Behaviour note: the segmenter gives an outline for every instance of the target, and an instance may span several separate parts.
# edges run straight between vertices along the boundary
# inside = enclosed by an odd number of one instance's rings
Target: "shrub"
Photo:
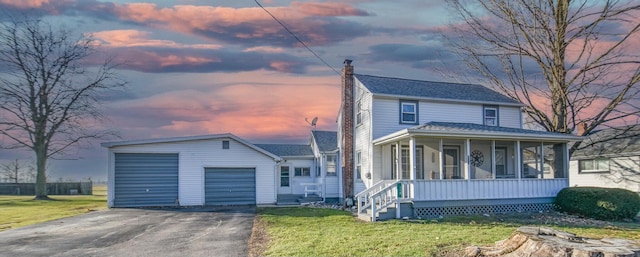
[[[559,210],[571,214],[576,214],[581,216],[603,220],[612,220],[633,219],[640,211],[640,195],[634,192],[628,190],[616,188],[582,187],[569,187],[561,190],[555,199],[555,203]]]

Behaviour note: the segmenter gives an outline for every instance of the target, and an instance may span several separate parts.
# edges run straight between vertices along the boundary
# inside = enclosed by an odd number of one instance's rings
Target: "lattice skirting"
[[[527,203],[525,204],[513,204],[491,205],[463,206],[435,207],[424,207],[414,208],[414,216],[422,218],[445,216],[467,215],[474,214],[485,214],[508,213],[531,212],[545,211],[554,209],[554,205],[551,203]]]

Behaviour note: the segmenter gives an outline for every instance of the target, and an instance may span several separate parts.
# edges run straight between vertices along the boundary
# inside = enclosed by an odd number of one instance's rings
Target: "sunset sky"
[[[328,67],[306,49],[252,0],[159,0],[144,2],[121,0],[112,1],[82,0],[0,0],[0,12],[11,14],[25,12],[37,13],[50,23],[71,28],[80,33],[91,33],[97,40],[96,49],[122,63],[117,72],[129,83],[126,92],[112,96],[102,109],[109,121],[104,125],[117,129],[122,137],[111,141],[224,133],[231,133],[255,143],[307,143],[311,126],[304,120],[318,117],[317,130],[335,130],[340,96],[340,76],[334,71],[341,71],[343,59],[352,59],[356,73],[426,80],[477,82],[462,73],[463,66],[449,50],[443,38],[452,19],[443,0],[405,0],[399,1],[377,0],[325,1],[259,0],[262,4],[333,68]],[[52,178],[106,178],[107,150],[98,145],[103,141],[97,141],[65,157],[78,160],[54,161],[48,166]],[[0,151],[0,160],[32,158],[30,152]]]

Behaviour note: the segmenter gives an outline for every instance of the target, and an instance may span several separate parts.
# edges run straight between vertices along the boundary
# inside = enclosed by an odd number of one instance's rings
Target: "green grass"
[[[53,199],[44,201],[40,200],[32,200],[34,196],[0,196],[0,231],[38,223],[72,216],[96,210],[106,209],[106,186],[93,186],[93,195],[82,195],[64,196],[60,195],[48,196]]]
[[[489,245],[499,240],[509,237],[517,227],[524,225],[535,225],[528,221],[500,221],[482,216],[460,217],[436,221],[388,221],[373,223],[358,221],[349,212],[327,209],[291,207],[293,208],[259,208],[258,213],[264,224],[269,240],[264,256],[436,256],[472,245]],[[551,227],[584,236],[596,238],[609,237],[620,237],[640,240],[640,231],[636,222],[608,228],[564,226],[552,225]]]

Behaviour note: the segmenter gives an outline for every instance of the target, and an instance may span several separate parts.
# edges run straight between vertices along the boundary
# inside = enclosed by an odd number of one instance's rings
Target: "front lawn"
[[[4,230],[38,223],[72,216],[96,210],[106,209],[106,186],[93,186],[93,195],[57,195],[49,196],[53,200],[32,200],[34,196],[12,196],[0,195],[0,231]]]
[[[524,225],[543,225],[593,238],[618,237],[640,240],[640,233],[638,223],[618,223],[606,226],[563,224],[555,225],[551,221],[538,220],[525,217],[504,219],[507,216],[480,216],[460,217],[436,220],[408,221],[388,221],[373,223],[359,221],[348,212],[330,209],[294,207],[288,208],[258,208],[258,226],[262,225],[265,232],[266,250],[257,253],[266,256],[440,256],[444,254],[451,254],[455,255],[456,251],[470,245],[489,245],[499,240],[507,238],[518,227]]]

